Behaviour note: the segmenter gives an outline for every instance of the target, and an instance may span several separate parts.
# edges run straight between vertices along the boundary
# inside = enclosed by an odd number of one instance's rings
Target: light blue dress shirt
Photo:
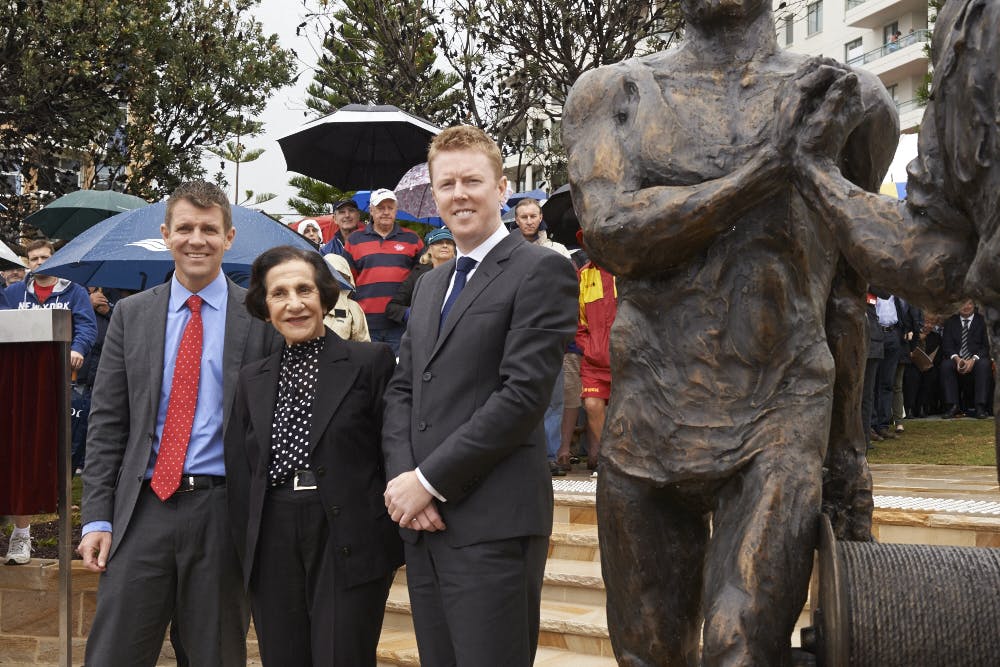
[[[197,405],[183,471],[185,475],[225,475],[223,444],[223,358],[228,291],[226,276],[220,272],[219,276],[197,294],[202,298],[203,347],[199,381]],[[152,454],[145,478],[150,479],[153,473],[167,412],[177,354],[182,336],[191,314],[185,303],[192,293],[173,277],[167,314],[163,373]]]
[[[203,345],[197,404],[184,469],[185,475],[210,475],[223,476],[225,472],[223,444],[223,356],[228,295],[228,284],[225,275],[221,272],[216,279],[197,294],[202,297]],[[150,480],[154,468],[167,411],[177,353],[184,329],[192,314],[185,304],[192,293],[174,277],[171,282],[170,296],[167,315],[163,374],[153,448],[145,478]],[[84,525],[82,535],[97,531],[112,531],[111,522],[95,521]]]

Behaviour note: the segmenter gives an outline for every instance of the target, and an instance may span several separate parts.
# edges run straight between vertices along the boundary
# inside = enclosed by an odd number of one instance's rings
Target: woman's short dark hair
[[[339,286],[328,265],[318,252],[286,245],[272,248],[259,255],[252,265],[250,282],[245,301],[247,310],[252,316],[265,321],[269,319],[269,315],[266,300],[267,293],[266,282],[266,275],[272,268],[290,261],[301,260],[312,266],[314,270],[314,281],[319,291],[321,304],[325,312],[332,310],[336,304],[340,290]]]

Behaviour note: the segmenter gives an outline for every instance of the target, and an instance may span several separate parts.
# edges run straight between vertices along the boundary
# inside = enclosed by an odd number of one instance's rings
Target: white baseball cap
[[[370,206],[372,207],[376,206],[382,202],[389,199],[396,201],[397,199],[395,193],[391,190],[385,188],[381,188],[373,191],[370,196]]]

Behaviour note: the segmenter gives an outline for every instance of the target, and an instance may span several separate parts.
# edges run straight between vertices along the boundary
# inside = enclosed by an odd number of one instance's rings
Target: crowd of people
[[[992,416],[993,374],[986,323],[971,299],[964,300],[956,313],[945,315],[923,311],[897,296],[873,288],[867,295],[867,328],[869,340],[863,395],[862,415],[869,443],[897,438],[905,433],[905,420],[939,415],[946,420],[962,416],[983,419]]]
[[[563,402],[607,394],[608,374],[582,372],[564,388],[564,371],[606,363],[607,313],[596,316],[592,304],[614,299],[613,279],[580,289],[589,269],[579,273],[567,248],[546,237],[539,201],[522,202],[517,217],[535,220],[509,230],[499,219],[506,186],[497,145],[479,130],[461,126],[442,133],[430,148],[434,193],[447,225],[422,237],[396,223],[396,196],[389,190],[373,191],[370,220],[363,224],[352,201],[337,204],[335,237],[324,240],[318,224],[301,229],[321,250],[320,254],[285,246],[265,250],[254,263],[248,291],[236,286],[221,270],[222,257],[235,236],[230,205],[220,189],[200,180],[183,184],[169,198],[161,231],[176,267],[169,281],[133,295],[110,288],[84,287],[36,271],[53,251],[45,240],[28,246],[28,273],[5,272],[5,308],[65,308],[73,312],[74,411],[87,419],[75,423],[74,464],[83,478],[81,558],[101,579],[86,651],[86,664],[153,665],[167,629],[182,664],[244,665],[246,629],[252,612],[264,664],[373,665],[386,597],[396,569],[405,561],[419,648],[426,663],[530,664],[538,639],[538,609],[552,513],[550,476],[568,456]],[[16,517],[7,563],[30,561],[31,543],[27,517]]]

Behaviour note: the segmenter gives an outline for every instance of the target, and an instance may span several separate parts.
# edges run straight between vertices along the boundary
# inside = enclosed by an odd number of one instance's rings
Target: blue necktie
[[[469,272],[476,266],[477,261],[469,257],[462,257],[457,260],[453,286],[443,306],[440,319],[439,330],[443,329],[448,314],[454,304],[457,300],[466,283]]]

